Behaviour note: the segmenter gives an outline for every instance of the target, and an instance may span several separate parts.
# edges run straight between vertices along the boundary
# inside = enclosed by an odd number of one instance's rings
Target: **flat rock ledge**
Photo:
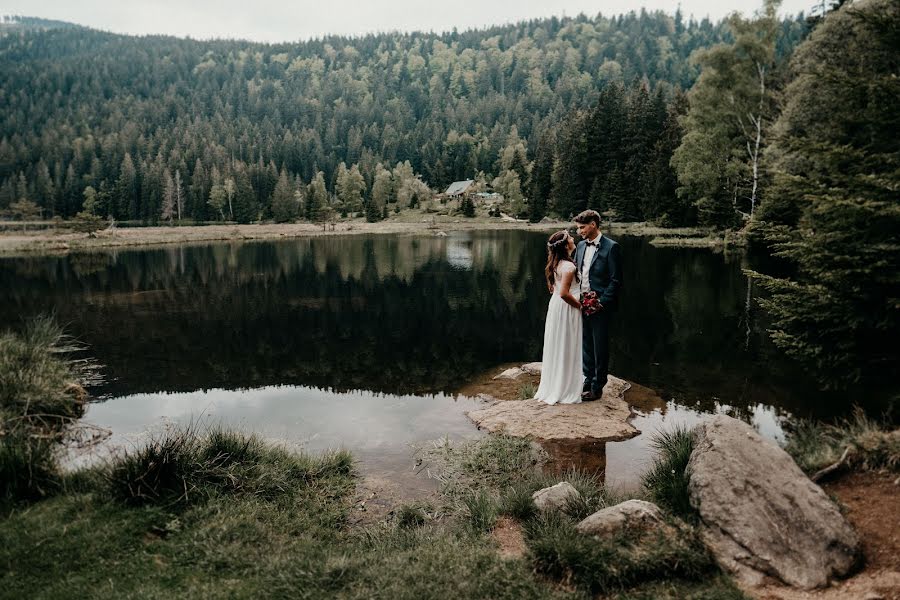
[[[484,408],[467,412],[468,416],[479,427],[493,433],[501,433],[518,437],[530,437],[540,440],[559,440],[590,439],[606,441],[619,441],[629,439],[639,434],[638,430],[629,423],[631,411],[623,396],[630,386],[626,381],[610,375],[601,398],[592,401],[565,405],[549,405],[541,401],[532,399],[499,401]],[[540,363],[528,363],[527,367],[534,372]],[[524,368],[520,367],[520,372],[525,373]]]
[[[536,507],[542,511],[551,511],[565,508],[566,504],[581,497],[580,493],[569,482],[561,482],[550,487],[539,490],[533,493],[532,498]]]
[[[576,529],[582,534],[606,537],[613,536],[629,531],[640,530],[666,530],[667,526],[663,518],[661,510],[653,503],[636,499],[632,499],[608,508],[602,509],[588,516],[577,525]]]
[[[732,573],[745,585],[755,587],[766,583],[770,577],[794,587],[808,590],[828,585],[832,578],[848,575],[859,564],[859,538],[837,507],[822,490],[805,475],[786,452],[761,436],[746,423],[724,415],[718,415],[698,426],[695,447],[688,464],[690,502],[698,511],[703,524],[704,540],[721,566]]]

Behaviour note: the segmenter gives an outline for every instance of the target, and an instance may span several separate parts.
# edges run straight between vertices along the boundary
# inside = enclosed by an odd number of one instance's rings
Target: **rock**
[[[504,371],[498,375],[492,378],[495,379],[516,379],[525,372],[520,367],[514,367]]]
[[[689,490],[691,503],[698,511],[703,523],[703,537],[721,566],[735,574],[745,584],[755,586],[764,583],[767,575],[792,586],[808,589],[826,586],[832,578],[846,575],[857,565],[860,554],[858,536],[820,487],[811,482],[787,454],[775,444],[764,439],[749,425],[725,415],[718,415],[698,426],[698,437],[688,467],[690,473]]]
[[[437,231],[435,234],[435,236],[440,237],[447,237],[448,235],[446,232],[442,231]]]
[[[542,371],[542,362],[532,362],[523,365],[519,368],[525,373],[531,375],[540,375]]]
[[[593,401],[566,405],[550,405],[538,400],[509,400],[467,412],[468,416],[480,427],[492,432],[503,432],[508,435],[535,438],[539,440],[573,440],[622,441],[638,435],[638,430],[629,423],[632,411],[623,397],[630,384],[611,375],[601,398]]]
[[[545,216],[540,221],[540,223],[545,223],[543,224],[550,223],[554,223],[555,221],[549,217]]]
[[[539,510],[546,511],[562,509],[571,500],[578,499],[582,496],[569,482],[561,482],[553,486],[536,491],[532,495],[535,504]]]
[[[633,499],[598,511],[585,518],[576,527],[579,532],[590,535],[611,536],[628,530],[639,529],[644,530],[661,528],[665,525],[661,511],[654,503]]]

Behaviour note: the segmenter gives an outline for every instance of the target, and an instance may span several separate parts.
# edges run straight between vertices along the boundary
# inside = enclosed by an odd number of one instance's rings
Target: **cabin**
[[[450,199],[457,199],[474,194],[475,190],[475,180],[465,180],[463,181],[456,181],[451,184],[444,193],[445,198]]]

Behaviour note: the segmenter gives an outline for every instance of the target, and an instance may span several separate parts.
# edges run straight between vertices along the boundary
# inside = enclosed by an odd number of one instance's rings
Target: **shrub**
[[[673,431],[659,432],[652,438],[652,444],[657,453],[651,468],[643,477],[643,484],[651,501],[674,514],[690,521],[696,520],[696,512],[690,503],[688,487],[690,476],[688,469],[688,463],[695,444],[695,436],[693,430],[678,425]]]
[[[811,474],[840,460],[845,450],[849,449],[846,460],[849,464],[865,470],[885,468],[895,471],[900,470],[900,430],[890,428],[867,416],[858,406],[850,418],[843,419],[834,424],[828,424],[806,420],[802,420],[795,423],[789,435],[785,449],[804,471]]]

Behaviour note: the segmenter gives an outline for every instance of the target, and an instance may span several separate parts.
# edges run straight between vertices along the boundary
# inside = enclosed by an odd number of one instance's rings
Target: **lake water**
[[[353,236],[124,250],[62,256],[0,259],[0,322],[15,327],[31,315],[52,312],[86,351],[78,354],[97,366],[100,377],[90,391],[97,398],[84,419],[112,430],[117,441],[139,440],[147,429],[190,420],[221,422],[313,450],[344,446],[358,455],[364,469],[383,477],[408,478],[414,469],[410,447],[439,437],[466,438],[480,435],[462,414],[476,404],[453,393],[473,377],[503,363],[540,360],[544,319],[548,298],[543,278],[546,233],[525,231],[452,232],[447,236]],[[658,390],[668,407],[635,416],[635,424],[644,431],[699,419],[705,413],[726,412],[754,423],[768,436],[779,439],[788,416],[831,416],[848,411],[847,398],[823,395],[772,347],[742,269],[753,264],[746,258],[697,249],[656,248],[641,238],[621,238],[626,267],[622,306],[613,323],[611,373]],[[647,460],[648,435],[605,447],[607,482],[629,484]]]

